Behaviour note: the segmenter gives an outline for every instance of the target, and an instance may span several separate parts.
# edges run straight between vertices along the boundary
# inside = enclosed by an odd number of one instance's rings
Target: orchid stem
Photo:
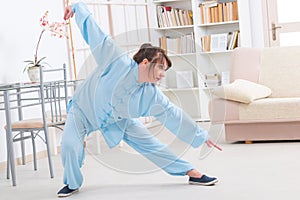
[[[34,55],[35,59],[34,57],[35,60],[35,63],[37,63],[37,55],[38,49],[42,36],[45,31],[45,29],[41,31],[38,41],[36,48],[35,57]]]

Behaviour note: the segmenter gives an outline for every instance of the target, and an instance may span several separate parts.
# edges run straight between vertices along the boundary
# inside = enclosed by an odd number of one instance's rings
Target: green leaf
[[[23,62],[30,63],[34,64],[34,61],[31,60],[27,60]]]
[[[39,65],[41,62],[42,61],[47,57],[42,57],[41,59],[37,61],[36,65]]]

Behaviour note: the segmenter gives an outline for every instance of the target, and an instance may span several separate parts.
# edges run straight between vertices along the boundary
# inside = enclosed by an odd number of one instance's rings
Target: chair
[[[50,69],[45,69],[40,66],[40,83],[34,84],[29,88],[26,87],[16,91],[16,93],[12,94],[18,97],[14,100],[17,104],[16,108],[18,111],[19,121],[13,122],[11,125],[13,133],[17,133],[13,137],[13,142],[21,141],[22,164],[25,164],[25,145],[24,140],[31,139],[32,143],[34,170],[37,170],[37,160],[35,139],[40,138],[46,145],[50,173],[50,177],[53,178],[54,176],[50,152],[49,137],[48,127],[54,127],[62,130],[62,126],[65,124],[66,114],[66,108],[68,100],[68,88],[66,71],[66,65],[64,64],[62,68]],[[41,116],[36,119],[27,118],[23,116],[25,107],[32,109],[33,106],[38,107],[41,112]],[[62,73],[62,79],[56,80],[46,81],[46,76],[51,73],[57,77],[57,73]],[[9,151],[7,151],[7,177],[9,180],[10,165],[9,161],[11,156]],[[49,109],[49,111],[45,111]]]

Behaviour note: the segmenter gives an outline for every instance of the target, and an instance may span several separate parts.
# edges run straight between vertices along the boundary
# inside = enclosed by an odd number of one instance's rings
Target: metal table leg
[[[7,146],[7,150],[9,155],[10,167],[11,171],[12,181],[13,186],[16,186],[16,181],[15,166],[15,162],[13,144],[12,132],[11,123],[10,105],[9,98],[9,94],[8,90],[3,92],[4,96],[5,109],[6,119],[6,123],[7,127],[6,132]]]

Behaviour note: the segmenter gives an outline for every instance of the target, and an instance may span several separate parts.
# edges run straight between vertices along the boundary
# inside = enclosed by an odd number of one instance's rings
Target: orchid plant
[[[68,39],[68,36],[66,31],[64,31],[63,26],[64,28],[67,24],[67,22],[65,21],[61,22],[57,22],[49,23],[48,18],[48,11],[46,11],[44,15],[40,18],[40,25],[42,28],[42,30],[39,36],[37,44],[35,50],[34,59],[32,60],[27,60],[23,62],[27,63],[27,64],[24,69],[23,72],[30,69],[31,68],[38,67],[46,65],[44,64],[49,65],[43,60],[47,57],[41,57],[43,58],[38,59],[38,51],[42,36],[46,31],[50,31],[52,36],[59,38],[63,38],[64,37]]]

